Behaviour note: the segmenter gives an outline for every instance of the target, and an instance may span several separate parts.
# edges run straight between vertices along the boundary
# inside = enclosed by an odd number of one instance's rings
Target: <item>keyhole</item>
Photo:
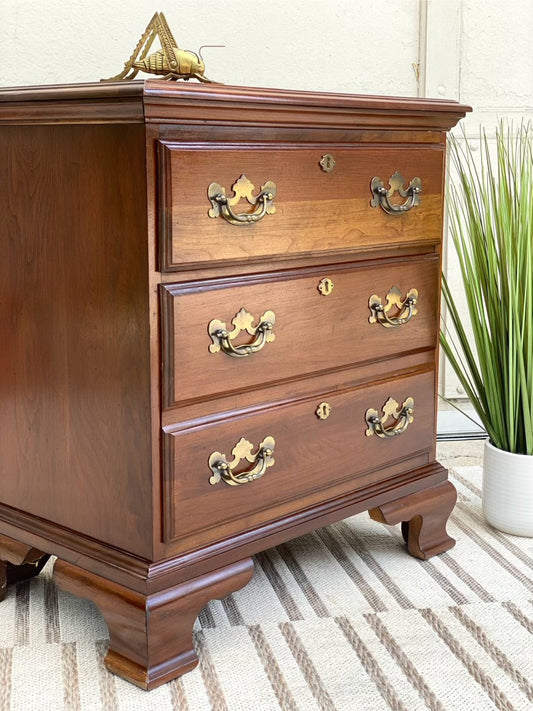
[[[324,420],[328,418],[331,412],[331,408],[330,404],[326,402],[321,402],[318,406],[315,413],[320,420]]]
[[[331,172],[335,166],[335,160],[331,154],[325,154],[321,157],[320,164],[321,167],[324,172]]]
[[[327,295],[331,294],[332,290],[333,290],[334,284],[330,278],[323,278],[319,283],[317,288],[322,295]]]

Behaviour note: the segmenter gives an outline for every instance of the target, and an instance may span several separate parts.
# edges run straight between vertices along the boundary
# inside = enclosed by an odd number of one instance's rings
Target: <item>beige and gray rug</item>
[[[257,557],[255,575],[250,585],[225,600],[211,602],[196,621],[195,642],[201,663],[191,674],[151,692],[144,692],[105,671],[102,661],[107,645],[107,628],[95,606],[55,589],[48,565],[39,578],[12,589],[0,607],[0,711],[171,711],[336,711],[415,711],[426,709],[437,711],[533,710],[533,540],[506,536],[488,528],[480,516],[480,467],[457,467],[452,477],[460,496],[448,530],[458,540],[455,549],[424,563],[407,556],[398,530],[375,523],[363,514],[271,550]]]

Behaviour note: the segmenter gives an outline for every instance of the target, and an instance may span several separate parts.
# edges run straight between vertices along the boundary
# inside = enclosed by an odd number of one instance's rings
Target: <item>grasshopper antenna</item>
[[[203,62],[204,59],[202,55],[201,50],[205,48],[225,48],[225,45],[213,45],[207,44],[201,46],[198,51],[198,54],[200,58]]]

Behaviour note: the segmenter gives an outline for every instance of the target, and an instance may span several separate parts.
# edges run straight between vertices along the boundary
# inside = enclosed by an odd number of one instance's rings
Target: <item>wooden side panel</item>
[[[442,174],[444,153],[442,147],[423,148],[410,145],[391,148],[329,148],[323,144],[311,149],[289,147],[259,148],[217,145],[192,149],[187,145],[161,144],[159,152],[161,206],[160,211],[161,269],[171,271],[211,262],[217,264],[300,254],[341,252],[372,247],[403,246],[418,242],[437,243],[441,240],[442,218]],[[227,197],[233,197],[232,185],[243,175],[253,183],[255,196],[268,181],[274,181],[277,192],[273,202],[277,211],[252,224],[234,225],[219,217],[209,217],[208,185],[217,183],[224,188]],[[371,207],[371,180],[378,176],[388,187],[388,181],[398,170],[408,184],[416,176],[422,180],[422,204],[404,213],[389,216],[380,207]],[[337,162],[332,172],[324,172],[320,166],[321,156],[329,152]],[[244,198],[232,208],[238,213],[248,213],[254,210]],[[395,195],[391,201],[403,203],[404,199]]]
[[[0,269],[0,502],[134,553],[150,556],[152,538],[149,367],[149,317],[147,295],[146,194],[144,132],[143,126],[55,126],[3,127],[0,148],[0,212],[4,223]]]

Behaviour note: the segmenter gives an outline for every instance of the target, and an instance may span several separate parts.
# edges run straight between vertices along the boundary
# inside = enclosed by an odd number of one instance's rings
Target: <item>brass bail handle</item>
[[[381,417],[376,410],[371,408],[366,411],[365,418],[368,427],[365,433],[368,438],[374,434],[381,438],[388,438],[397,436],[405,432],[414,419],[414,398],[408,397],[401,406],[392,397],[387,400],[382,409],[383,414]],[[392,425],[386,426],[385,424],[390,418],[394,421]]]
[[[389,180],[389,189],[386,188],[383,181],[378,177],[371,178],[371,190],[373,197],[370,203],[372,207],[376,207],[380,206],[387,214],[398,214],[406,212],[420,204],[420,194],[422,191],[422,182],[420,178],[416,177],[411,180],[407,189],[404,188],[405,180],[397,170]],[[403,204],[397,204],[390,201],[396,191],[401,197],[406,199]]]
[[[233,330],[229,330],[224,322],[214,318],[208,325],[208,332],[213,342],[209,347],[210,353],[216,353],[221,350],[229,356],[236,358],[248,357],[262,349],[266,344],[275,340],[273,330],[275,323],[275,315],[273,311],[266,311],[260,318],[258,324],[254,326],[254,316],[243,308],[232,319]],[[252,342],[233,346],[233,341],[244,331],[255,338]]]
[[[274,465],[274,456],[275,441],[273,437],[267,436],[260,444],[256,452],[253,452],[253,444],[242,437],[232,450],[233,459],[229,462],[226,455],[216,451],[210,455],[208,463],[212,473],[208,483],[215,485],[221,481],[231,486],[235,486],[250,483],[262,477],[268,468]],[[250,468],[240,472],[235,471],[242,460],[247,461],[252,464]]]
[[[263,184],[259,193],[254,196],[253,192],[255,187],[244,174],[232,185],[233,197],[228,197],[224,187],[214,182],[208,186],[208,198],[212,206],[208,212],[209,218],[221,217],[231,224],[236,225],[242,225],[251,224],[259,221],[266,215],[275,214],[276,208],[273,203],[277,191],[276,184],[270,180]],[[252,212],[236,213],[233,208],[243,198],[256,209]]]
[[[378,323],[387,328],[392,328],[401,326],[409,322],[417,313],[416,305],[419,297],[418,291],[414,288],[409,290],[403,299],[402,294],[398,287],[392,286],[386,297],[386,302],[384,305],[381,299],[378,295],[374,294],[370,296],[368,304],[371,315],[368,319],[369,323]],[[395,307],[397,316],[390,316],[389,313]]]

